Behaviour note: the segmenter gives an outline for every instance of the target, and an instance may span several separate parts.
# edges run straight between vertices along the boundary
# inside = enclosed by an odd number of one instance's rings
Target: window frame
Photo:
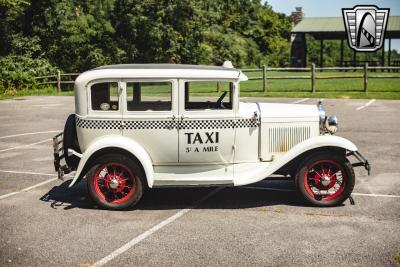
[[[238,102],[238,98],[239,84],[236,80],[228,79],[211,78],[199,79],[192,78],[188,79],[180,79],[180,102],[179,109],[181,114],[194,115],[203,114],[207,114],[211,115],[216,114],[218,117],[224,114],[228,116],[237,113]],[[232,109],[192,109],[185,110],[185,82],[225,82],[232,83],[233,86],[232,91]]]
[[[167,79],[157,78],[153,79],[139,78],[126,78],[121,80],[122,85],[124,89],[123,92],[123,100],[124,102],[123,111],[125,115],[130,116],[147,117],[153,115],[157,116],[158,115],[167,115],[176,114],[177,109],[176,106],[176,100],[178,96],[176,88],[177,88],[177,79]],[[134,83],[138,83],[167,82],[171,84],[171,110],[152,110],[138,111],[140,110],[133,111],[129,111],[128,108],[127,83]]]
[[[87,89],[87,107],[88,115],[99,115],[103,116],[108,115],[113,116],[118,115],[122,115],[123,107],[121,84],[121,80],[119,79],[109,79],[106,78],[102,79],[97,79],[89,82],[86,87]],[[119,106],[118,110],[94,110],[92,107],[92,86],[101,83],[117,83],[118,87],[118,106]]]

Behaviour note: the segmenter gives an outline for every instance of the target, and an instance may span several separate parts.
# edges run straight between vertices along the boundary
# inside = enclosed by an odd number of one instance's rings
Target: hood
[[[257,103],[261,114],[261,122],[285,122],[296,121],[319,122],[319,114],[318,109],[316,105],[289,104],[273,103]]]

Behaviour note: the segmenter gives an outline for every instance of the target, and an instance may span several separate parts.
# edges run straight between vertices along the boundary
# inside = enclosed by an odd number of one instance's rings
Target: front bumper
[[[60,133],[53,137],[53,146],[54,164],[55,170],[58,174],[58,179],[63,180],[64,179],[64,175],[70,173],[72,169],[70,169],[65,161],[65,157],[63,143],[63,132]],[[64,165],[61,165],[61,162],[63,158],[64,160]]]
[[[353,167],[357,167],[364,166],[368,173],[368,175],[370,175],[371,167],[368,161],[360,152],[356,151],[352,151],[348,153],[347,152],[347,156],[353,156],[359,161],[351,164]]]

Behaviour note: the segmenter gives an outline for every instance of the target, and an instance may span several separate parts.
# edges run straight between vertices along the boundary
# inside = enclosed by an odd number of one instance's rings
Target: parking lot
[[[192,266],[224,265],[235,266],[261,265],[265,266],[288,265],[317,265],[398,266],[400,253],[400,140],[399,127],[400,101],[375,100],[327,99],[324,103],[328,114],[336,114],[339,120],[338,135],[348,138],[355,143],[372,165],[372,172],[369,177],[363,168],[356,168],[356,186],[353,193],[354,205],[348,200],[341,206],[333,208],[319,208],[307,206],[297,194],[292,181],[281,177],[274,177],[250,186],[235,188],[204,188],[152,189],[146,193],[136,209],[128,211],[111,211],[98,209],[87,197],[82,182],[69,190],[69,178],[64,182],[57,179],[53,166],[51,137],[62,130],[67,115],[74,112],[74,97],[28,97],[17,100],[0,101],[0,225],[1,229],[0,266],[88,266],[92,265],[155,266],[165,265]],[[289,103],[316,104],[317,99],[267,99],[243,98],[242,101],[265,101]]]

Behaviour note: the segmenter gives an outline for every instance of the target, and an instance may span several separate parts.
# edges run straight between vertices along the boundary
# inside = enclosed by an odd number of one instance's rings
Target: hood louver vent
[[[283,152],[287,152],[289,150],[294,146],[299,143],[305,140],[310,138],[311,134],[311,130],[309,126],[293,126],[291,127],[276,127],[268,129],[269,139],[269,153]]]

